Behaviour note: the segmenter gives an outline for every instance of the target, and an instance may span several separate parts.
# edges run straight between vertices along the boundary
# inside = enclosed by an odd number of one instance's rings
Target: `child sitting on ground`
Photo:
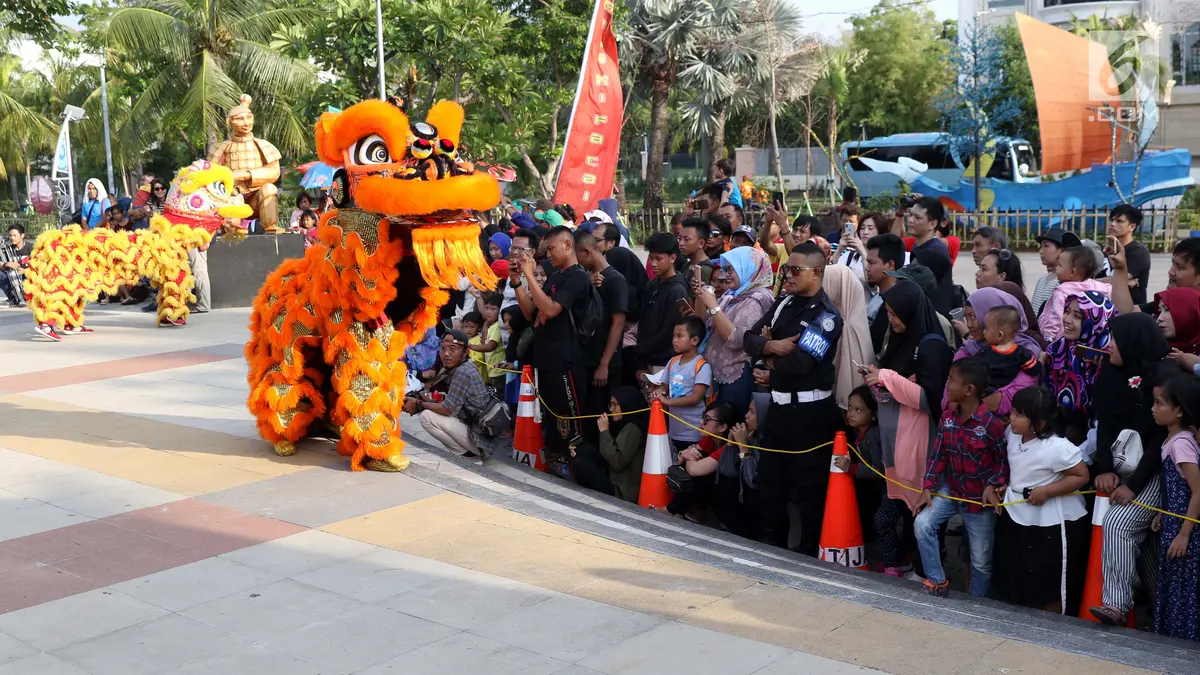
[[[1031,350],[1016,343],[1015,339],[1021,327],[1021,309],[1006,305],[993,307],[984,317],[984,337],[990,348],[977,355],[989,365],[989,389],[994,390],[1007,386],[1022,371],[1037,379],[1041,373],[1041,363]]]
[[[701,425],[708,393],[712,385],[712,370],[708,363],[698,354],[698,349],[706,334],[705,322],[695,316],[687,316],[675,321],[672,343],[676,356],[670,359],[663,371],[656,376],[646,376],[650,381],[658,386],[651,394],[651,399],[658,399],[671,413],[668,426],[668,434],[674,448],[672,460],[676,461],[679,452],[701,440],[702,434],[698,429]]]
[[[969,539],[971,569],[969,589],[972,596],[985,597],[989,592],[992,564],[992,548],[995,514],[992,508],[1002,502],[999,487],[1007,482],[1008,470],[1004,423],[986,409],[981,400],[988,393],[989,367],[985,361],[977,357],[968,357],[952,363],[946,387],[949,406],[941,417],[926,473],[922,492],[913,508],[915,519],[914,528],[926,576],[923,591],[937,597],[949,597],[949,583],[945,577],[940,554],[939,530],[954,514],[960,514]],[[955,501],[947,497],[970,500],[984,504]]]

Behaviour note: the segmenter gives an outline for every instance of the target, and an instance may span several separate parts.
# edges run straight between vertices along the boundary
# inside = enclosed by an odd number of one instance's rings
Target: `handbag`
[[[490,439],[498,438],[509,434],[513,427],[513,422],[508,405],[498,399],[493,395],[485,409],[475,416],[474,421],[484,436]]]
[[[675,464],[669,467],[666,476],[667,487],[673,492],[679,494],[690,494],[694,492],[695,486],[694,479],[682,465]]]

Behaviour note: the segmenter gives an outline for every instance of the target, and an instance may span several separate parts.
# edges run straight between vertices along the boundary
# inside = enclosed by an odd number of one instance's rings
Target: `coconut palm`
[[[838,162],[834,154],[837,150],[837,132],[839,107],[849,94],[849,77],[862,63],[866,56],[866,50],[856,50],[843,46],[824,48],[821,59],[820,75],[814,85],[813,94],[826,102],[827,107],[826,114],[828,127],[826,141],[822,142],[815,132],[810,130],[812,137],[826,153],[830,160],[830,180],[834,180],[834,173],[839,171]],[[843,181],[849,181],[848,175],[842,175]]]
[[[640,79],[649,86],[651,113],[646,188],[643,202],[646,212],[660,212],[663,206],[663,178],[662,167],[669,121],[668,97],[682,69],[698,60],[698,51],[703,39],[714,31],[736,25],[740,3],[736,0],[630,0],[628,40],[637,52]]]
[[[37,110],[36,104],[32,103],[33,94],[37,88],[40,75],[33,73],[25,73],[20,70],[19,59],[11,55],[0,56],[0,179],[9,179],[14,202],[18,201],[16,174],[25,170],[35,154],[50,147],[54,139],[54,124]]]
[[[284,56],[270,45],[272,31],[280,24],[302,23],[314,17],[311,10],[289,6],[278,0],[229,0],[217,3],[204,0],[137,0],[111,11],[98,26],[105,46],[130,63],[160,64],[134,102],[129,118],[138,122],[121,129],[148,146],[159,126],[145,123],[147,119],[203,134],[210,147],[222,137],[226,110],[236,104],[240,94],[247,93],[254,97],[254,109],[262,134],[286,152],[298,153],[306,149],[310,130],[294,114],[289,103],[304,88],[315,82],[315,70],[307,63]]]

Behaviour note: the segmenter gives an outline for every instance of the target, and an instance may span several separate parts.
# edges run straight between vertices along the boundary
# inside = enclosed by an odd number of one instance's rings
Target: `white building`
[[[983,24],[996,25],[1013,21],[1013,13],[1021,12],[1041,21],[1067,29],[1073,16],[1082,19],[1092,16],[1120,17],[1132,14],[1141,18],[1149,18],[1163,27],[1163,36],[1158,45],[1158,55],[1168,66],[1175,84],[1168,104],[1161,107],[1161,120],[1154,141],[1157,145],[1189,148],[1193,155],[1193,175],[1200,177],[1200,0],[1120,0],[1104,2],[1094,2],[1075,0],[958,0],[959,24],[968,24],[977,17]]]

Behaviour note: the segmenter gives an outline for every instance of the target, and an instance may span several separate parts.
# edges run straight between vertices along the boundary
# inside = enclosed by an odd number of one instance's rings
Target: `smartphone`
[[[694,280],[698,281],[702,281],[702,271],[701,267],[697,265],[692,268],[692,275]]]
[[[855,232],[855,223],[848,221],[845,222],[843,227],[845,236],[854,236]]]
[[[1102,358],[1108,355],[1107,350],[1099,349],[1077,344],[1074,349],[1076,356],[1087,359]]]
[[[684,316],[692,314],[693,312],[691,305],[686,298],[682,298],[677,301],[677,305],[680,312]]]
[[[780,191],[776,191],[772,193],[771,202],[779,209],[784,209],[784,193]]]
[[[860,373],[865,374],[868,372],[867,367],[857,362],[852,359],[852,363]]]

